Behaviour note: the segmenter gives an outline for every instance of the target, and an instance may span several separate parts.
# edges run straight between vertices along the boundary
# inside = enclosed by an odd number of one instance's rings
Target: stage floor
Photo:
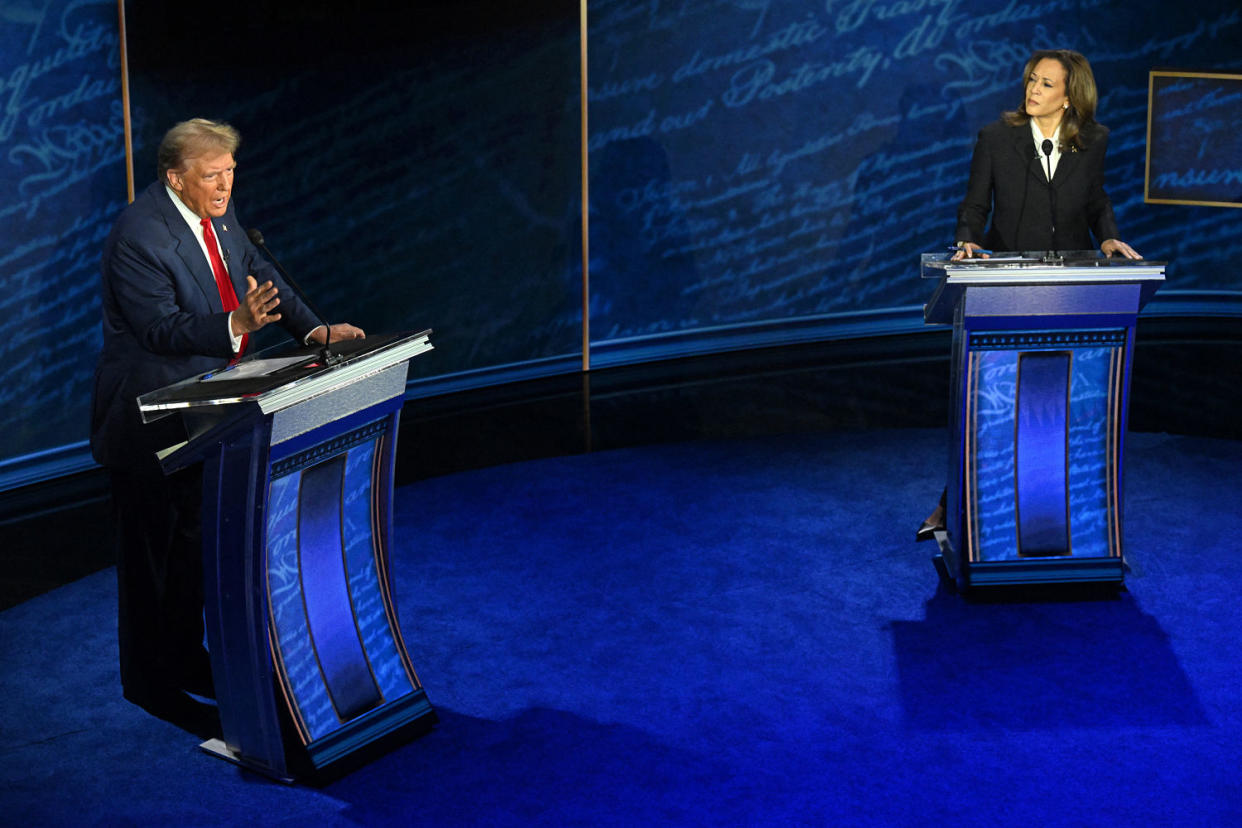
[[[661,443],[496,465],[408,482],[397,491],[393,571],[405,641],[441,722],[434,731],[321,790],[270,783],[199,752],[196,737],[121,700],[116,669],[114,572],[108,568],[0,612],[0,808],[10,824],[629,825],[1229,825],[1242,821],[1242,792],[1234,776],[1242,742],[1242,661],[1237,660],[1242,584],[1242,441],[1136,433],[1128,442],[1126,537],[1130,571],[1120,595],[1013,595],[1001,600],[966,600],[939,585],[928,546],[913,543],[913,530],[942,485],[942,428],[819,431]]]

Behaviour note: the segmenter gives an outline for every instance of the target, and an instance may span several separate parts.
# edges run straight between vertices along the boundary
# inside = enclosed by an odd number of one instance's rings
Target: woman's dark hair
[[[1022,83],[1022,105],[1015,111],[1004,112],[1003,120],[1013,126],[1026,124],[1030,117],[1026,110],[1027,85],[1037,64],[1044,59],[1053,59],[1058,61],[1066,71],[1066,93],[1068,105],[1060,125],[1060,142],[1062,151],[1085,148],[1081,135],[1082,129],[1093,123],[1098,102],[1098,92],[1089,62],[1082,54],[1071,50],[1060,49],[1056,50],[1041,50],[1034,53],[1025,66]]]

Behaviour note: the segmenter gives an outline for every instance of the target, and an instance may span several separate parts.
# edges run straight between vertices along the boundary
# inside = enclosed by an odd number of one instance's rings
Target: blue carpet
[[[927,545],[912,544],[913,529],[942,486],[943,431],[897,430],[785,436],[628,449],[489,468],[406,485],[397,493],[394,569],[405,640],[441,721],[434,731],[321,790],[270,783],[198,752],[194,737],[122,701],[115,668],[114,572],[102,572],[0,613],[0,824],[25,825],[1235,825],[1242,824],[1242,659],[1242,608],[1242,442],[1132,434],[1127,447],[1127,589],[1114,598],[968,601],[938,586]]]

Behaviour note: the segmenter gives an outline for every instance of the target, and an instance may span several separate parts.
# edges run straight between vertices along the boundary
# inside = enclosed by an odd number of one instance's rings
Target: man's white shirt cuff
[[[235,354],[239,353],[242,345],[243,336],[234,335],[231,322],[233,317],[233,311],[230,311],[227,321],[229,337],[230,336],[232,351]]]

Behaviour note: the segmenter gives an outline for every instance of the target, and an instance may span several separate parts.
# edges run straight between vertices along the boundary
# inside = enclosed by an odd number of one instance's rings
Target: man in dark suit
[[[123,212],[106,241],[102,259],[103,346],[96,369],[92,407],[91,445],[94,458],[109,470],[118,540],[118,634],[122,685],[126,698],[164,718],[180,718],[195,705],[185,692],[212,696],[209,662],[202,644],[202,571],[199,523],[201,474],[197,467],[164,477],[154,453],[186,439],[177,417],[142,424],[136,397],[176,381],[219,368],[244,355],[250,334],[277,322],[299,341],[320,343],[362,337],[364,332],[350,324],[323,325],[254,248],[239,224],[230,201],[239,135],[228,125],[195,118],[172,127],[159,146],[158,179]]]

